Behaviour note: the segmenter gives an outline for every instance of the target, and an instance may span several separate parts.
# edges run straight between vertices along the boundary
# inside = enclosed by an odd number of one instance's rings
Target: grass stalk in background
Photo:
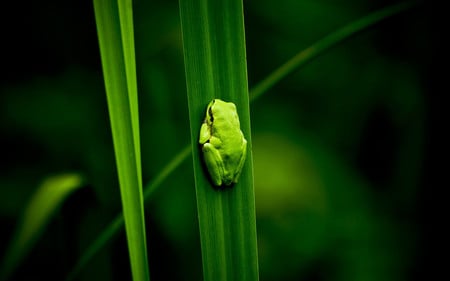
[[[403,3],[384,8],[355,21],[332,33],[305,49],[298,53],[284,64],[275,70],[253,88],[250,91],[250,97],[252,101],[267,91],[284,78],[291,73],[306,65],[314,59],[325,52],[343,41],[383,20],[401,12],[414,5],[413,4]],[[71,280],[95,254],[99,250],[114,236],[121,228],[123,223],[119,214],[88,248],[83,254],[75,266],[70,276],[67,280]],[[145,200],[149,199],[154,190],[158,188],[162,183],[183,161],[187,159],[191,151],[191,146],[187,145],[184,149],[175,156],[162,171],[158,173],[155,179],[145,187]]]
[[[134,46],[134,36],[131,0],[94,0],[94,6],[102,64],[115,152],[122,202],[122,203],[133,281],[143,281],[150,280],[149,276],[145,229],[141,168],[139,133],[138,108]]]
[[[356,34],[383,20],[410,8],[416,4],[416,2],[403,2],[385,8],[370,14],[343,27],[323,38],[307,48],[298,53],[291,59],[270,74],[267,78],[263,80],[252,89],[251,96],[251,100],[256,99],[277,83],[295,70],[309,62],[320,55],[326,52],[329,48],[333,47]]]
[[[109,240],[123,228],[123,215],[119,214],[99,235],[89,247],[84,252],[82,256],[78,261],[65,280],[70,281],[74,279],[101,248],[106,245]],[[156,189],[170,174],[172,174],[175,169],[180,166],[183,161],[187,159],[191,152],[190,146],[187,146],[179,153],[160,171],[152,182],[146,186],[144,193],[144,200],[148,200]]]
[[[68,174],[63,174],[50,177],[44,180],[38,188],[25,208],[13,234],[0,267],[0,280],[7,280],[17,267],[26,255],[33,247],[35,243],[45,229],[45,227],[67,197],[77,189],[83,186],[83,179],[78,173],[70,173]]]
[[[255,207],[253,179],[250,121],[243,13],[242,0],[213,1],[209,0],[180,0],[180,10],[190,122],[198,216],[199,221],[204,280],[258,280],[258,272]],[[230,101],[236,104],[241,124],[241,128],[248,142],[247,158],[239,181],[233,188],[217,189],[212,186],[203,167],[198,143],[200,127],[203,121],[208,103],[215,98]]]

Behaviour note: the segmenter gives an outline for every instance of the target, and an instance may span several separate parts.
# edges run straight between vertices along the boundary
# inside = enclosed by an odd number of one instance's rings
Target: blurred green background
[[[251,105],[260,274],[260,280],[351,281],[382,280],[427,280],[431,273],[427,269],[432,253],[427,242],[431,235],[424,217],[434,162],[437,110],[441,105],[434,95],[433,64],[440,36],[435,29],[436,21],[427,5],[387,20],[339,45],[285,79]],[[81,173],[87,185],[69,196],[13,276],[12,280],[63,280],[87,246],[121,209],[119,191],[92,5],[91,1],[51,1],[21,3],[10,1],[1,9],[13,18],[2,17],[3,74],[0,78],[0,146],[2,158],[0,173],[0,260],[11,240],[18,218],[40,183],[49,176],[70,172]],[[150,1],[134,0],[135,32],[140,108],[141,138],[144,183],[148,183],[190,141],[180,26],[177,1]],[[246,0],[244,4],[246,27],[248,70],[250,88],[295,54],[336,29],[394,1],[357,0]],[[201,259],[192,168],[192,160],[188,159],[162,185],[146,204],[146,214],[151,280],[202,280]],[[103,249],[79,276],[80,280],[130,280],[130,273],[125,237],[123,231]]]

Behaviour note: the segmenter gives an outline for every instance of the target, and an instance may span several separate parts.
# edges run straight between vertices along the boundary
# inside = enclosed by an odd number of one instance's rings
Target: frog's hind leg
[[[204,143],[202,151],[203,151],[204,159],[208,172],[209,170],[210,177],[214,185],[219,186],[221,186],[223,182],[222,181],[224,174],[224,166],[223,161],[218,151],[209,143]]]
[[[243,143],[243,145],[242,154],[237,167],[235,171],[235,174],[233,178],[233,182],[236,183],[237,183],[243,168],[245,161],[247,153],[247,142],[244,138]]]

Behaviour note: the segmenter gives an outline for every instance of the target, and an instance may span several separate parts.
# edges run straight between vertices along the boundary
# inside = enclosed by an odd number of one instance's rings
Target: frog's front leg
[[[222,185],[222,181],[224,174],[224,164],[221,156],[219,152],[214,146],[209,143],[205,143],[202,149],[206,166],[208,170],[212,180],[213,184],[217,186],[221,186]]]
[[[211,137],[210,127],[208,126],[206,122],[203,122],[201,126],[199,140],[199,144],[205,144]]]

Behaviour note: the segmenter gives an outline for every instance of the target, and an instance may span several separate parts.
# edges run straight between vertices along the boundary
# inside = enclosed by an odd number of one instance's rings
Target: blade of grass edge
[[[256,221],[253,179],[250,121],[243,13],[242,0],[215,1],[205,0],[179,0],[188,99],[195,180],[204,280],[259,280],[257,256]],[[240,124],[248,143],[247,158],[238,183],[233,188],[218,189],[212,186],[202,166],[198,144],[198,134],[204,117],[207,104],[214,98],[218,98],[235,103],[240,117]]]
[[[411,3],[402,3],[387,7],[366,16],[326,36],[340,40],[321,40],[315,43],[306,49],[302,50],[284,64],[275,70],[259,83],[250,90],[250,101],[252,102],[257,98],[279,82],[286,76],[310,62],[315,58],[324,53],[329,49],[337,45],[343,41],[364,30],[380,22],[385,19],[403,11],[408,8],[413,7],[416,2]],[[154,191],[175,169],[179,165],[188,158],[191,151],[191,146],[187,144],[179,154],[172,159],[166,167],[174,165],[170,170],[162,169],[168,171],[165,173],[161,172],[156,176],[155,180],[146,187],[144,191],[146,195],[144,200],[148,200]],[[107,241],[121,228],[119,227],[107,237],[109,230],[113,225],[120,215],[99,235],[99,236],[91,245],[82,256],[74,267],[75,273],[70,274],[75,276],[81,269]],[[363,21],[367,24],[363,25],[358,23],[359,29],[354,28],[354,33],[347,33],[345,37],[341,35],[345,34],[341,31],[350,29],[352,25]],[[105,243],[99,243],[101,237],[105,237]],[[314,47],[322,41],[320,49]],[[314,53],[306,50],[315,49]],[[371,18],[372,20],[365,20],[365,18]],[[336,35],[340,32],[340,36]],[[73,279],[65,279],[69,281]],[[380,17],[381,14],[385,17]]]
[[[139,184],[140,189],[142,190],[142,178],[141,165],[140,144],[139,125],[138,102],[137,88],[136,69],[134,39],[133,12],[132,14],[132,0],[118,0],[119,15],[123,49],[125,69],[128,91],[129,95],[128,95],[131,111],[131,118],[134,142],[136,163],[137,169]]]
[[[124,219],[133,281],[145,281],[150,280],[147,254],[141,173],[138,112],[136,78],[132,14],[132,4],[130,0],[94,0],[94,8],[106,91],[119,181]]]

